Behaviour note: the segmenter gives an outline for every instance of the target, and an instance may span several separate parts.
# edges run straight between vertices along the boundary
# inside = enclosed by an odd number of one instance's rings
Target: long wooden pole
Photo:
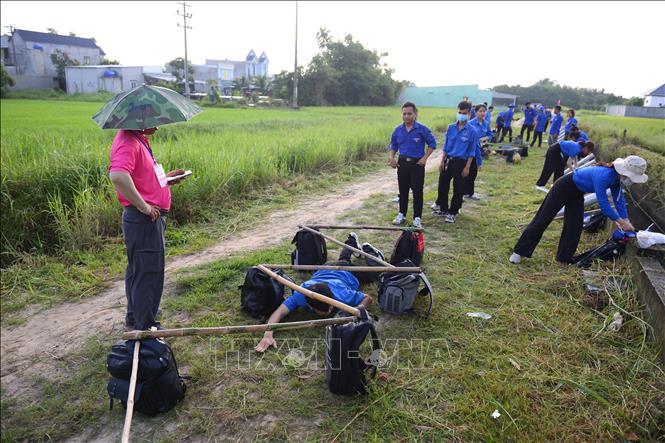
[[[167,329],[155,331],[131,331],[123,333],[122,340],[133,340],[157,338],[179,337],[199,335],[207,335],[216,336],[237,333],[260,332],[276,330],[282,330],[305,329],[331,325],[343,324],[354,320],[354,317],[341,317],[343,318],[320,319],[304,321],[280,323],[273,323],[254,325],[247,325],[216,327],[185,328]]]
[[[352,307],[332,298],[323,295],[297,285],[294,283],[278,275],[269,269],[262,265],[257,265],[256,267],[267,275],[284,285],[310,298],[315,299],[328,304],[355,316],[360,318],[360,310],[354,307]]]
[[[127,407],[124,425],[121,439],[122,443],[129,443],[129,438],[134,406],[134,400],[137,378],[140,344],[141,346],[141,341],[136,341],[135,344],[133,356],[132,369],[130,380],[129,391],[127,401]]]
[[[424,228],[409,227],[387,226],[357,225],[359,226],[343,225],[330,225],[308,224],[307,226],[311,228],[318,229],[339,229],[374,230],[397,231],[424,231]]]
[[[316,230],[304,225],[300,225],[299,227],[312,233],[320,236],[330,241],[370,259],[375,262],[387,267],[393,268],[394,266],[384,261],[379,258],[365,252],[361,250],[348,245]]]
[[[417,273],[422,271],[420,267],[389,267],[379,266],[375,267],[367,266],[355,266],[333,265],[300,265],[278,264],[263,264],[263,266],[273,269],[290,269],[298,271],[327,270],[337,270],[355,272],[380,272],[403,273]]]

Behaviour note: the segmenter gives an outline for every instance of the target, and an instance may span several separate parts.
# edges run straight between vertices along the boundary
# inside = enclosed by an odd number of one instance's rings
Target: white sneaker
[[[392,222],[393,225],[400,225],[405,224],[406,220],[404,215],[402,213],[398,213],[398,214]]]
[[[476,200],[477,201],[481,199],[482,198],[478,195],[480,194],[475,193],[471,195],[468,198],[472,200]]]
[[[412,225],[413,227],[421,229],[423,228],[422,224],[421,219],[420,217],[415,217],[413,220]]]
[[[391,200],[393,201],[391,202],[398,203],[399,203],[399,195],[397,196]]]
[[[514,253],[513,252],[509,259],[510,263],[517,264],[521,263],[522,258],[523,257],[518,254]]]
[[[543,192],[548,193],[548,188],[544,186],[539,186],[537,185],[536,184],[535,189]]]
[[[447,223],[455,223],[455,215],[451,214],[446,214],[444,217],[444,221]]]
[[[439,206],[436,202],[431,205],[431,209],[436,212],[436,211],[440,211],[440,204]]]

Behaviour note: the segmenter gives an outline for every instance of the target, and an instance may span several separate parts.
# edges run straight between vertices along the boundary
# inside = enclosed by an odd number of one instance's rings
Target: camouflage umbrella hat
[[[141,130],[156,127],[167,124],[189,120],[202,111],[202,109],[183,96],[170,89],[156,86],[150,86],[145,84],[131,90],[118,94],[101,109],[92,119],[103,129],[124,129]]]

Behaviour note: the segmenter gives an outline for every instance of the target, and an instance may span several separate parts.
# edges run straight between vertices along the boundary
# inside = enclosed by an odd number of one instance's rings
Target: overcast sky
[[[394,78],[413,81],[419,86],[478,84],[484,89],[500,84],[529,85],[545,77],[573,86],[597,88],[625,96],[639,95],[665,82],[665,68],[663,22],[665,2],[463,2],[316,2],[300,1],[299,6],[298,62],[304,66],[317,51],[315,34],[321,25],[328,27],[334,37],[340,38],[349,33],[369,48],[390,54],[384,59],[395,71]],[[177,2],[37,2],[4,0],[0,3],[2,31],[7,34],[9,26],[43,32],[50,27],[62,34],[73,32],[82,37],[94,37],[109,57],[129,65],[160,65],[184,53],[183,31],[178,27]],[[293,69],[295,2],[205,2],[191,1],[192,29],[188,34],[189,60],[200,65],[208,58],[243,60],[251,48],[259,55],[263,50],[269,56],[271,74]]]

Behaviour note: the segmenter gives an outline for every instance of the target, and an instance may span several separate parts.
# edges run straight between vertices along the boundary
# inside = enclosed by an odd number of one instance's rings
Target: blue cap
[[[515,107],[515,105],[513,104],[509,104],[508,107],[511,108]]]
[[[545,107],[542,105],[540,105],[539,108],[540,111],[545,110]]]

